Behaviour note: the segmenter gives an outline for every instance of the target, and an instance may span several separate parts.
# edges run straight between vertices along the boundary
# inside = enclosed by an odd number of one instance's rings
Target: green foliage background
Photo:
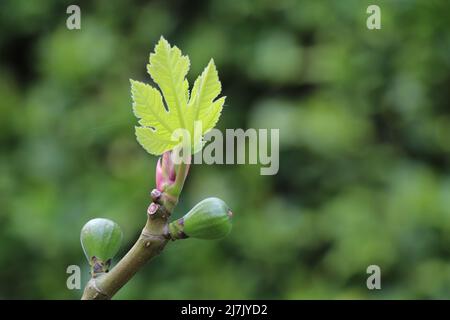
[[[224,241],[177,241],[143,270],[116,297],[131,299],[204,298],[261,298],[278,299],[331,298],[450,298],[450,109],[450,2],[443,0],[341,1],[251,0],[177,1],[81,1],[82,30],[66,30],[66,8],[73,1],[1,1],[0,5],[0,298],[80,298],[81,292],[66,289],[67,265],[82,264],[85,284],[88,270],[79,241],[80,228],[93,217],[109,217],[121,225],[125,236],[120,255],[124,254],[139,234],[154,183],[154,169],[157,158],[146,154],[135,140],[129,78],[151,82],[144,69],[150,53],[161,34],[191,57],[190,83],[213,56],[228,100],[218,128],[280,128],[280,172],[275,176],[259,176],[259,166],[194,165],[175,216],[179,216],[206,196],[220,196],[234,209],[234,230]],[[370,32],[366,27],[366,6],[376,3],[382,7],[382,30]],[[369,291],[366,287],[366,268],[375,263],[382,269],[382,291]]]

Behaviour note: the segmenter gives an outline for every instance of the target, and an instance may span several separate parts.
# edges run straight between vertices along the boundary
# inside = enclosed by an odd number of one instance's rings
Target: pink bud
[[[160,191],[162,192],[163,191],[164,177],[162,172],[161,159],[162,158],[159,158],[157,163],[156,170],[156,176],[155,174],[156,180],[156,188]]]
[[[167,175],[168,181],[170,181],[172,184],[175,180],[176,176],[175,167],[171,157],[172,156],[171,151],[167,151],[169,152],[165,152],[162,157],[162,165],[164,170]]]
[[[171,152],[167,150],[158,161],[156,168],[156,186],[159,191],[163,192],[167,186],[171,185],[175,182],[176,176],[175,166],[174,165],[171,158]]]

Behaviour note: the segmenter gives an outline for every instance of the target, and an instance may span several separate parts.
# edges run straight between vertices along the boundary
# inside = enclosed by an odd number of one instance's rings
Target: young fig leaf
[[[197,152],[202,145],[202,136],[214,127],[220,117],[225,97],[218,98],[221,91],[221,85],[214,62],[212,59],[202,73],[195,81],[190,94],[188,82],[186,78],[190,65],[189,57],[183,55],[179,48],[170,45],[167,40],[161,37],[149,59],[147,70],[153,80],[159,87],[160,91],[150,85],[137,81],[131,80],[131,88],[133,103],[133,110],[136,117],[140,119],[139,124],[135,129],[137,140],[148,153],[155,155],[160,155],[181,145],[182,141],[171,139],[177,129],[185,129],[190,135],[191,154]],[[198,129],[201,124],[201,130],[194,130],[195,125]]]

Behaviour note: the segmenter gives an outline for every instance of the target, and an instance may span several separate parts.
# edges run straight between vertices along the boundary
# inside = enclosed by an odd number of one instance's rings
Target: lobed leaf
[[[191,93],[189,95],[189,86],[186,78],[190,65],[189,58],[182,55],[181,51],[175,46],[171,46],[162,36],[155,48],[155,52],[150,55],[147,70],[153,80],[158,86],[161,92],[149,85],[131,79],[131,87],[133,103],[133,111],[140,125],[136,127],[136,136],[138,141],[149,154],[159,155],[176,147],[180,142],[172,139],[172,135],[177,128],[187,129],[191,137],[191,146],[195,153],[201,145],[202,135],[213,128],[219,120],[225,99],[225,96],[215,100],[221,92],[221,85],[215,65],[212,59],[194,83]],[[194,125],[197,120],[202,124],[201,134],[194,135]],[[163,98],[165,102],[165,108]]]

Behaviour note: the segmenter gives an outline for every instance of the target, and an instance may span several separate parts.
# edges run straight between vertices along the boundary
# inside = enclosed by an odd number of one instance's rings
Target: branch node
[[[147,210],[148,215],[150,216],[154,215],[159,209],[160,207],[161,206],[155,203],[153,201],[149,206]]]
[[[153,189],[151,192],[151,197],[153,202],[160,204],[161,195],[162,195],[161,191],[157,189]]]

